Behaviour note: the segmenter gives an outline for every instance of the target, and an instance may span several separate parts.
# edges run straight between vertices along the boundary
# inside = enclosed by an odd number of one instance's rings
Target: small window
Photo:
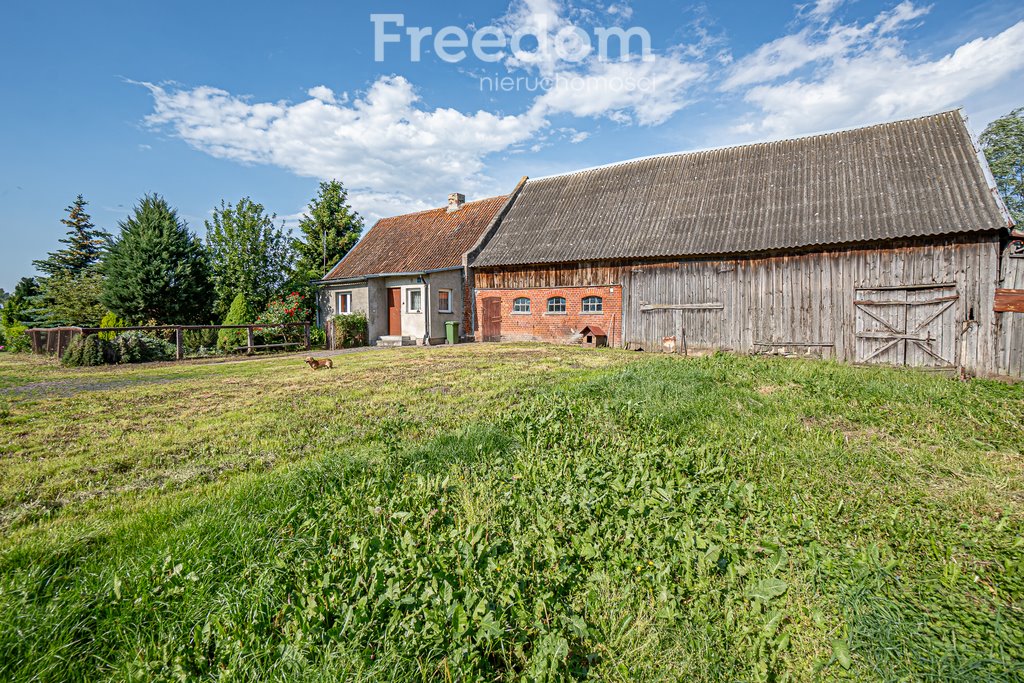
[[[531,311],[531,299],[524,297],[520,297],[513,300],[512,312],[519,314],[529,314]]]
[[[547,300],[547,313],[566,313],[566,299],[563,297],[552,297]]]
[[[352,312],[351,303],[351,298],[352,296],[351,292],[340,292],[337,294],[336,311],[337,314],[348,314]]]
[[[589,296],[582,299],[582,313],[603,313],[603,298],[596,296]]]
[[[409,289],[407,292],[407,312],[414,313],[422,312],[422,291],[417,288],[415,289]]]
[[[438,291],[438,312],[443,313],[452,313],[451,302],[451,290],[442,289]]]

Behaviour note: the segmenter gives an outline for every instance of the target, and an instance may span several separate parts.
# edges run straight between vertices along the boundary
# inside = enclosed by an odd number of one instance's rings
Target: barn
[[[1024,331],[1024,291],[1020,242],[960,111],[950,111],[930,116],[802,138],[640,159],[521,183],[500,218],[470,254],[474,335],[482,341],[531,340],[574,342],[586,326],[604,329],[609,345],[640,350],[724,349],[747,353],[785,353],[838,359],[846,362],[963,369],[978,374],[1021,374]]]

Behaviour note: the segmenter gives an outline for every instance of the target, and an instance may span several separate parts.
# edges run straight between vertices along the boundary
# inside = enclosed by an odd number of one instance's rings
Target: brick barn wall
[[[565,343],[571,341],[585,326],[592,325],[603,328],[609,337],[608,346],[622,345],[622,288],[617,285],[606,286],[514,289],[483,289],[474,291],[477,314],[475,336],[477,340],[482,339],[482,325],[483,299],[497,296],[501,301],[501,341],[541,341]],[[603,312],[598,314],[581,312],[582,299],[589,296],[598,296],[603,298]],[[548,298],[559,296],[566,298],[566,314],[550,314],[546,312]],[[531,299],[531,312],[527,314],[512,313],[513,300],[524,297]]]

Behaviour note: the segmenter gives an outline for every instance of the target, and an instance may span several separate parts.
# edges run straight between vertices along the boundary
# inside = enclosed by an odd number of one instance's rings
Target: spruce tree
[[[46,259],[33,261],[33,265],[47,276],[67,276],[76,277],[96,266],[101,259],[110,237],[109,233],[101,229],[97,229],[85,209],[87,203],[80,193],[74,202],[64,210],[69,214],[60,221],[68,228],[65,238],[58,240],[67,247],[49,253]]]
[[[293,274],[293,283],[306,285],[309,281],[322,278],[357,242],[363,229],[363,219],[349,206],[347,191],[339,180],[320,182],[318,195],[311,201],[308,213],[304,214],[299,223],[300,236],[293,240],[293,247],[298,256]]]
[[[144,323],[151,320],[166,324],[180,324],[210,322],[212,295],[207,255],[201,241],[189,231],[187,225],[160,195],[146,195],[134,209],[132,215],[119,224],[120,234],[112,244],[102,266],[105,279],[101,300],[108,310],[131,323]]]

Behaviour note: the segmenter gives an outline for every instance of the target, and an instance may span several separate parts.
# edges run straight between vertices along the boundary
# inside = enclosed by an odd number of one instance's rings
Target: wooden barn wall
[[[996,313],[997,319],[998,341],[996,350],[999,369],[999,373],[1019,377],[1024,376],[1024,313],[1003,312]],[[1013,255],[1014,251],[1007,249],[1002,256],[1002,260],[1000,288],[1024,290],[1024,258]]]
[[[1000,270],[1000,246],[998,232],[986,234],[879,247],[843,248],[824,252],[706,260],[687,260],[667,262],[611,262],[483,269],[476,271],[477,288],[521,288],[621,284],[623,288],[623,340],[628,347],[661,350],[663,337],[679,336],[684,329],[687,346],[751,352],[790,347],[794,351],[855,362],[855,298],[859,289],[893,288],[946,283],[955,285],[958,298],[954,306],[957,361],[972,371],[987,374],[1005,371],[996,360],[994,296]],[[1013,342],[1024,345],[1024,319]],[[1018,351],[1017,375],[1021,374]]]

